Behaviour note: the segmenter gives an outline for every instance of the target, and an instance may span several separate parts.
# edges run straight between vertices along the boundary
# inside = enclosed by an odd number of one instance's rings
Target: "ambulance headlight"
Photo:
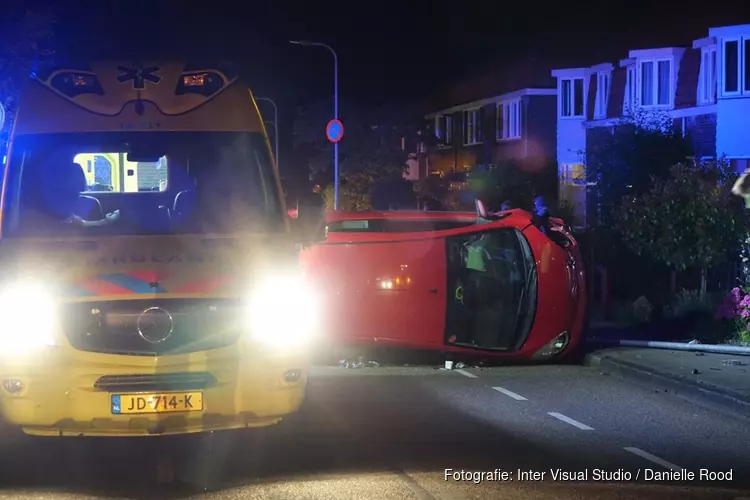
[[[316,335],[319,329],[320,305],[318,295],[308,282],[300,274],[292,273],[271,276],[263,279],[255,285],[250,294],[247,308],[251,337],[255,341],[281,347],[294,347],[308,344]]]
[[[56,308],[54,299],[48,288],[39,282],[29,281],[6,282],[0,286],[0,354],[22,353],[42,347],[54,345],[53,332]]]

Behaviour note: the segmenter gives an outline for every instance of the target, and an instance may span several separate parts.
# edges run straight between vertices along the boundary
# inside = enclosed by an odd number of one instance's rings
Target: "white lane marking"
[[[497,391],[510,397],[518,401],[525,401],[528,399],[516,393],[502,387],[492,387],[492,389]]]
[[[649,453],[638,448],[632,447],[625,447],[624,449],[627,451],[647,460],[662,466],[667,469],[675,470],[679,471],[685,469],[677,465],[669,462]]]
[[[548,412],[548,416],[549,415],[571,425],[581,430],[595,430],[589,426],[575,420],[560,413],[556,412]]]
[[[460,374],[465,376],[469,378],[474,378],[474,379],[478,378],[477,376],[473,374],[462,369],[456,369],[455,371]]]

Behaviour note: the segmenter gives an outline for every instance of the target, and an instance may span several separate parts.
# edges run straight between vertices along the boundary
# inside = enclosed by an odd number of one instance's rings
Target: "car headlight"
[[[252,340],[281,347],[286,346],[290,347],[304,345],[312,341],[319,329],[320,304],[317,293],[303,277],[297,274],[276,275],[263,279],[252,289],[249,298],[247,311]]]
[[[42,283],[30,281],[16,281],[0,285],[0,353],[15,353],[28,351],[41,347],[54,345],[53,331],[55,320],[55,304],[52,294]]]

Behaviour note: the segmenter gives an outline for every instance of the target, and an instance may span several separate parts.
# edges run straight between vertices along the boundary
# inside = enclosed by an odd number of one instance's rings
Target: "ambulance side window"
[[[114,192],[119,193],[162,192],[167,191],[168,177],[167,157],[162,157],[156,161],[142,162],[129,161],[126,154],[121,152],[103,153],[93,153],[81,152],[74,157],[74,161],[80,165],[86,176],[88,193]]]

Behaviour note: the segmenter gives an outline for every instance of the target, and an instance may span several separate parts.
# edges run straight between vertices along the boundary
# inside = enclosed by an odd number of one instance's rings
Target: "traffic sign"
[[[331,119],[328,123],[326,127],[326,135],[329,141],[333,143],[339,142],[342,138],[344,133],[344,129],[343,124],[340,120],[336,119]]]

